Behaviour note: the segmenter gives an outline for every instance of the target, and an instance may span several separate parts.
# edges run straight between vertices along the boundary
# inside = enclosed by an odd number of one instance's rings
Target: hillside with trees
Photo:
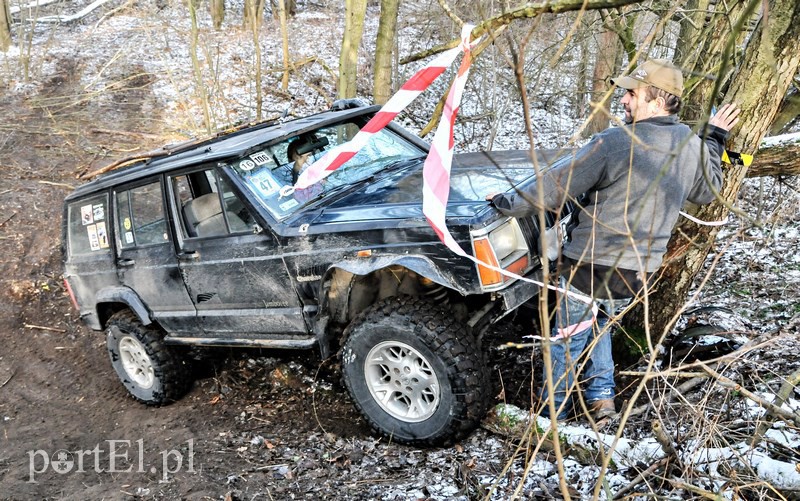
[[[0,267],[0,498],[395,499],[797,499],[800,495],[800,35],[800,3],[790,0],[684,0],[679,2],[608,0],[533,2],[441,0],[189,0],[178,2],[159,0],[0,0]],[[357,98],[380,105],[432,57],[457,45],[463,24],[473,24],[474,60],[455,128],[455,151],[573,149],[597,132],[621,124],[620,94],[608,81],[650,58],[667,58],[685,74],[683,121],[699,132],[717,106],[735,101],[743,111],[726,147],[734,161],[724,167],[724,183],[713,204],[689,208],[674,230],[664,265],[615,335],[620,417],[603,427],[579,418],[557,427],[537,414],[543,346],[527,337],[542,331],[548,320],[525,307],[487,333],[496,404],[478,431],[448,447],[420,449],[374,437],[348,399],[336,359],[310,360],[308,353],[232,349],[198,367],[196,385],[185,399],[161,408],[145,408],[127,397],[109,367],[103,334],[84,327],[62,284],[62,199],[75,188],[123,158],[145,154],[158,146],[214,134],[242,124],[295,118],[328,109],[337,98]],[[430,142],[457,68],[456,62],[396,119]],[[61,475],[55,468],[61,450],[84,466]],[[754,157],[751,165],[737,160],[737,153]]]

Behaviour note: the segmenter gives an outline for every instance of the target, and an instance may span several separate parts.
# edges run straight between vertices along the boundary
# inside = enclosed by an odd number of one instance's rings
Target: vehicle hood
[[[502,151],[459,154],[454,156],[451,170],[450,193],[446,216],[450,218],[471,218],[488,210],[489,205],[485,198],[488,193],[505,192],[535,176],[529,150]],[[346,195],[324,207],[315,223],[354,221],[365,221],[383,219],[405,219],[424,218],[422,211],[422,173],[424,158],[416,164],[395,172],[377,173],[372,181],[357,190]],[[540,168],[555,156],[555,152],[537,152]]]

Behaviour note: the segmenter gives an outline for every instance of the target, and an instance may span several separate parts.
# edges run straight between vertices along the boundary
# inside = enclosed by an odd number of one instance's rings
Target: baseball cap
[[[683,90],[683,76],[681,70],[665,59],[651,59],[641,64],[628,75],[619,77],[611,80],[612,84],[628,90],[644,87],[649,85],[665,91],[676,96],[680,97]]]

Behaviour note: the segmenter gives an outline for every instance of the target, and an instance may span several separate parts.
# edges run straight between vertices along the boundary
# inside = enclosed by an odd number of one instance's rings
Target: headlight
[[[516,274],[521,274],[528,270],[530,265],[530,256],[528,247],[518,222],[513,217],[505,221],[501,221],[487,228],[472,233],[473,241],[473,249],[475,257],[490,266],[477,265],[481,285],[485,289],[497,289],[512,278],[501,273],[495,268],[500,268]]]
[[[500,262],[518,250],[527,250],[519,226],[514,218],[507,223],[500,227],[490,232],[488,236],[497,258]],[[512,225],[511,221],[515,222]],[[519,247],[522,243],[522,248]]]

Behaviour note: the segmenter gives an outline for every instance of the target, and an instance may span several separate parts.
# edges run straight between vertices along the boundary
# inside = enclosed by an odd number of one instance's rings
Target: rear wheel
[[[488,370],[475,340],[467,332],[466,327],[455,321],[447,311],[428,302],[408,297],[390,299],[372,306],[356,318],[347,329],[342,354],[342,368],[344,381],[356,405],[373,428],[399,442],[408,443],[438,444],[462,436],[473,429],[483,416],[489,402]]]
[[[137,400],[148,405],[162,405],[177,400],[185,394],[191,385],[190,369],[186,357],[175,347],[167,345],[163,342],[163,332],[155,326],[144,326],[131,311],[125,310],[115,314],[108,320],[107,335],[107,347],[112,365],[121,381],[131,395]]]

